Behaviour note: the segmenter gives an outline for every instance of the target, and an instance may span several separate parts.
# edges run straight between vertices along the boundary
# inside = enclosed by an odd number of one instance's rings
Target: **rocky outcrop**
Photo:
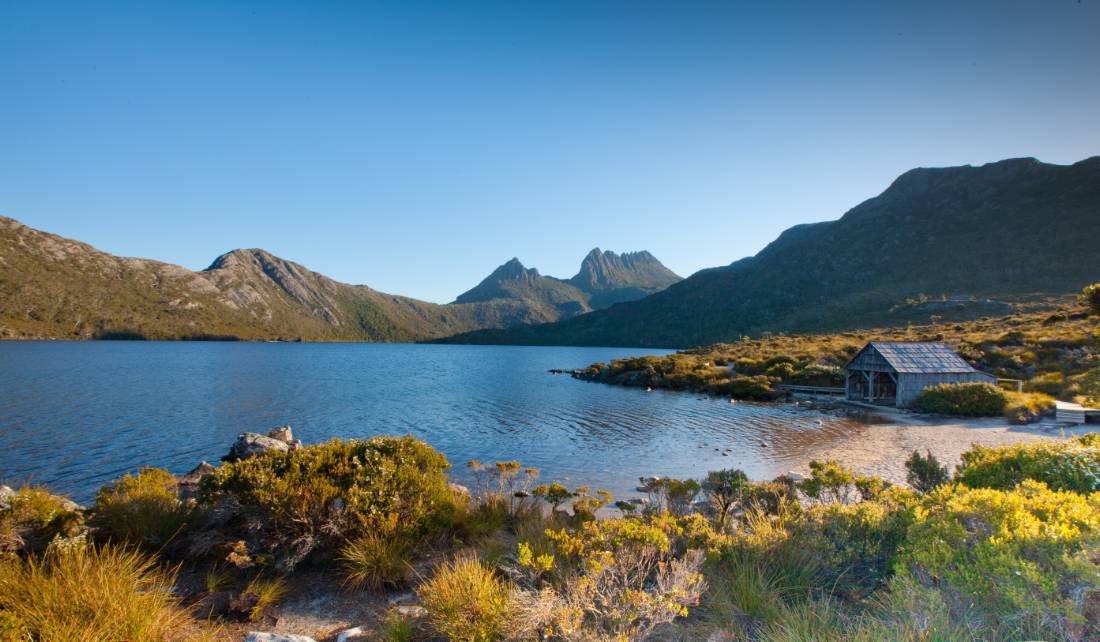
[[[316,642],[313,638],[302,635],[280,633],[258,632],[253,631],[248,633],[243,642]]]
[[[236,462],[270,452],[286,452],[290,450],[296,450],[302,447],[300,440],[293,439],[291,427],[288,425],[272,428],[266,436],[255,433],[248,432],[240,434],[237,440],[226,455],[222,457],[222,461],[229,462]]]

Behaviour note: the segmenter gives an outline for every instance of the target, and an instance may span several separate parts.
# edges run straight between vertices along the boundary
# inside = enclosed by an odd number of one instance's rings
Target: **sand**
[[[842,445],[826,448],[814,454],[813,459],[834,459],[861,474],[878,476],[896,484],[904,484],[906,475],[904,463],[914,450],[932,452],[951,473],[960,462],[962,453],[970,449],[973,444],[988,446],[1037,443],[1046,440],[1057,440],[1090,431],[1084,427],[1071,430],[1041,428],[1035,425],[1015,426],[1002,419],[984,419],[934,418],[904,413],[881,413],[877,418],[884,423],[867,425],[865,430]],[[809,457],[804,463],[792,469],[806,476],[809,471]]]

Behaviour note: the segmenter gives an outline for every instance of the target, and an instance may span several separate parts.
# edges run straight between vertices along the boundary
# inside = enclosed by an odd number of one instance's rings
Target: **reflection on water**
[[[807,456],[864,430],[862,421],[792,406],[728,402],[722,399],[592,384],[546,373],[549,368],[573,368],[630,354],[657,352],[634,349],[416,345],[108,342],[0,342],[0,430],[6,447],[0,450],[0,481],[43,483],[86,502],[100,485],[141,465],[164,466],[177,473],[192,468],[200,459],[217,460],[242,430],[259,432],[287,422],[307,444],[335,437],[360,437],[385,433],[410,433],[427,440],[447,455],[461,478],[467,460],[516,459],[543,470],[543,478],[608,488],[620,496],[630,495],[640,475],[699,476],[715,468],[740,467],[754,478],[772,478]]]

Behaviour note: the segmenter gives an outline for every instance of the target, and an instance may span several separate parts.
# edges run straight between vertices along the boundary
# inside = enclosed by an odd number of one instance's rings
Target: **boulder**
[[[803,481],[807,478],[805,476],[797,472],[793,471],[789,471],[783,476],[793,482],[798,482]]]
[[[203,476],[216,472],[216,467],[205,461],[201,461],[198,465],[186,474],[177,477],[177,483],[184,485],[197,485]]]
[[[254,433],[241,433],[231,448],[228,454],[222,457],[222,461],[235,462],[269,452],[285,452],[291,449],[287,442]]]
[[[395,608],[395,612],[402,617],[409,618],[419,618],[427,616],[427,611],[424,607],[417,605],[401,605]]]
[[[339,633],[336,638],[336,642],[349,642],[355,640],[367,640],[367,631],[360,627],[355,627],[353,628],[347,629]]]
[[[291,427],[289,424],[284,426],[280,426],[273,428],[267,433],[267,437],[288,443],[289,444],[294,441]]]
[[[243,642],[316,642],[313,638],[301,635],[262,632],[253,632],[248,633]]]
[[[5,485],[0,485],[0,510],[5,510],[10,508],[10,502],[17,492],[10,487]]]

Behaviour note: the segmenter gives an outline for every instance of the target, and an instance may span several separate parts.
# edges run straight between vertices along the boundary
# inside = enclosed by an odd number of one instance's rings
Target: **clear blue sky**
[[[682,276],[754,253],[790,224],[836,218],[911,167],[974,164],[1023,155],[1066,164],[1100,152],[1100,2],[1093,0],[862,2],[498,2],[73,2],[0,0],[0,213],[122,255],[151,257],[197,269],[234,247],[262,247],[343,281],[440,302],[450,301],[512,255],[550,275],[570,277],[588,249],[649,250]]]

